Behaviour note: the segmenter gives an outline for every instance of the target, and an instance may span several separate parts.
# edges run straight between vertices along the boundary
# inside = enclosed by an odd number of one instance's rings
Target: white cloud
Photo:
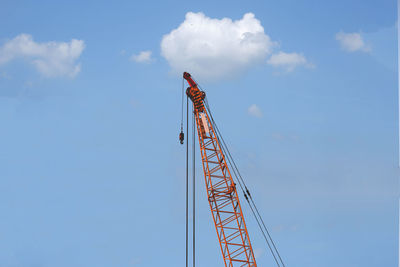
[[[0,47],[0,65],[3,65],[17,58],[22,58],[33,64],[40,73],[47,77],[65,76],[72,77],[76,76],[80,72],[81,68],[80,63],[75,63],[80,56],[85,47],[84,41],[80,40],[72,39],[69,43],[65,42],[55,42],[55,41],[40,43],[34,41],[31,35],[27,34],[20,34],[13,39],[6,42],[4,45]]]
[[[152,52],[150,51],[141,51],[140,53],[136,55],[132,55],[131,60],[132,60],[138,63],[151,63],[149,62],[153,61],[152,56]]]
[[[314,65],[308,62],[304,56],[304,55],[296,53],[286,53],[281,51],[277,53],[272,55],[267,61],[268,64],[273,66],[276,67],[280,67],[285,68],[288,72],[293,71],[296,67],[301,66],[313,67]]]
[[[360,33],[345,33],[341,31],[341,32],[337,33],[335,37],[338,42],[339,42],[342,49],[348,52],[352,52],[359,51],[367,52],[371,51],[371,47],[366,44],[365,43]]]
[[[248,68],[253,65],[264,61],[267,55],[271,53],[273,48],[277,46],[265,32],[263,27],[258,19],[251,13],[246,13],[242,19],[234,21],[229,18],[217,19],[210,18],[201,13],[196,13],[188,12],[184,21],[179,27],[164,35],[161,44],[161,51],[162,55],[168,62],[171,68],[174,73],[181,73],[185,71],[191,72],[194,76],[200,80],[214,80],[234,75],[243,70]]]
[[[248,114],[255,117],[261,118],[263,115],[261,110],[256,104],[252,104],[248,109]]]

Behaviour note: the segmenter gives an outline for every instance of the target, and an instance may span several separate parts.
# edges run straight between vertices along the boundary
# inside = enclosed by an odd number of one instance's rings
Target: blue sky
[[[104,2],[86,1],[2,1],[0,5],[0,212],[0,267],[127,266],[184,266],[185,236],[185,168],[184,147],[178,144],[182,75],[171,65],[176,60],[197,71],[192,73],[206,91],[213,114],[248,184],[287,266],[321,267],[340,266],[393,266],[397,265],[398,186],[396,1],[217,1]],[[228,28],[248,13],[255,14],[250,29],[258,21],[264,30],[249,41],[257,45],[253,57],[232,39],[227,46],[206,34],[204,38],[215,50],[212,56],[188,49],[188,54],[174,54],[162,49],[162,39],[184,23],[187,12],[202,13],[204,21],[215,23],[224,18],[231,18]],[[197,266],[222,266],[222,261],[206,197],[202,171],[197,161]],[[273,266],[273,261],[249,212],[245,207],[245,215],[259,266]],[[182,41],[170,45],[188,48],[186,33],[181,31]],[[213,71],[214,77],[201,72],[207,67]],[[266,36],[276,45],[267,45]],[[222,72],[226,65],[233,67]]]

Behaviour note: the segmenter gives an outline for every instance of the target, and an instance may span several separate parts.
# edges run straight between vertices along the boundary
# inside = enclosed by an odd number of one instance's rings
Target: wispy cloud
[[[153,61],[154,59],[152,57],[152,52],[148,50],[144,51],[141,51],[140,53],[132,55],[131,58],[131,60],[136,62],[139,63],[149,63]]]
[[[272,133],[272,135],[271,135],[273,139],[282,141],[284,140],[297,141],[299,140],[299,136],[297,135],[285,135],[281,133],[275,132],[276,133]]]
[[[298,231],[299,227],[299,225],[295,224],[290,225],[278,224],[280,225],[276,225],[271,229],[275,232],[280,232],[284,231],[289,232],[294,232]]]
[[[262,256],[263,252],[263,249],[261,248],[255,248],[254,253],[255,258],[258,259]]]
[[[72,39],[70,42],[58,42],[54,41],[39,43],[34,41],[32,36],[28,34],[21,34],[8,41],[4,45],[0,47],[0,65],[4,65],[14,59],[21,58],[34,65],[37,71],[47,77],[54,77],[61,76],[74,77],[81,71],[81,64],[76,62],[85,48],[85,44],[83,40]]]
[[[261,118],[263,115],[262,111],[261,110],[256,104],[252,104],[248,109],[248,114],[255,117]]]
[[[141,260],[136,258],[135,258],[131,260],[130,263],[131,266],[137,266],[141,264]]]
[[[342,31],[338,33],[337,33],[335,37],[336,39],[339,43],[342,49],[347,52],[354,52],[358,51],[367,52],[371,51],[371,47],[365,43],[361,34],[362,33],[346,33]]]
[[[271,65],[274,67],[280,67],[284,69],[289,72],[293,71],[296,67],[301,66],[305,66],[310,68],[314,67],[314,65],[308,62],[304,55],[303,54],[293,53],[286,53],[281,51],[275,54],[274,54],[267,60],[267,64]]]
[[[1,72],[0,73],[0,79],[7,79],[7,80],[11,79],[11,77],[7,72],[3,71]]]

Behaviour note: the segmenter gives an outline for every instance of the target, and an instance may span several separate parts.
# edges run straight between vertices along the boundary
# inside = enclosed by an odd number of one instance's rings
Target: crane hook
[[[184,134],[182,129],[179,135],[180,144],[183,144],[184,142]]]

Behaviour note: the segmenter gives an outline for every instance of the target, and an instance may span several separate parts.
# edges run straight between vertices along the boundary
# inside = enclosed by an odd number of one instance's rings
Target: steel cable
[[[248,203],[264,237],[271,252],[278,266],[280,266],[274,253],[276,253],[283,267],[285,266],[278,250],[277,249],[275,244],[260,214],[243,178],[242,177],[236,164],[222,136],[217,125],[214,120],[208,103],[207,97],[204,102],[208,111],[210,115],[211,120],[215,129],[216,129],[216,133],[217,139],[220,139],[221,148],[223,149],[224,153],[227,157],[229,163],[232,167],[233,172],[241,188]],[[257,217],[257,214],[268,236],[268,238],[266,236]],[[267,239],[272,243],[273,249],[271,247]],[[248,201],[247,194],[250,199],[251,203]],[[254,206],[256,213],[254,211],[252,205]],[[243,182],[243,187],[242,185]]]
[[[186,145],[186,267],[188,267],[188,180],[189,175],[188,156],[189,148],[188,144],[189,142],[187,140]],[[188,136],[188,110],[189,102],[187,97],[187,105],[186,124],[186,136]]]
[[[193,191],[192,192],[193,198],[192,202],[193,204],[192,209],[193,215],[192,213],[193,219],[193,241],[192,239],[193,244],[192,249],[193,247],[193,258],[192,256],[193,262],[193,267],[195,267],[195,216],[196,218],[195,213],[195,123],[194,108],[193,106],[192,119],[192,161],[193,159],[192,166],[192,175],[193,173],[192,182],[192,187]]]

